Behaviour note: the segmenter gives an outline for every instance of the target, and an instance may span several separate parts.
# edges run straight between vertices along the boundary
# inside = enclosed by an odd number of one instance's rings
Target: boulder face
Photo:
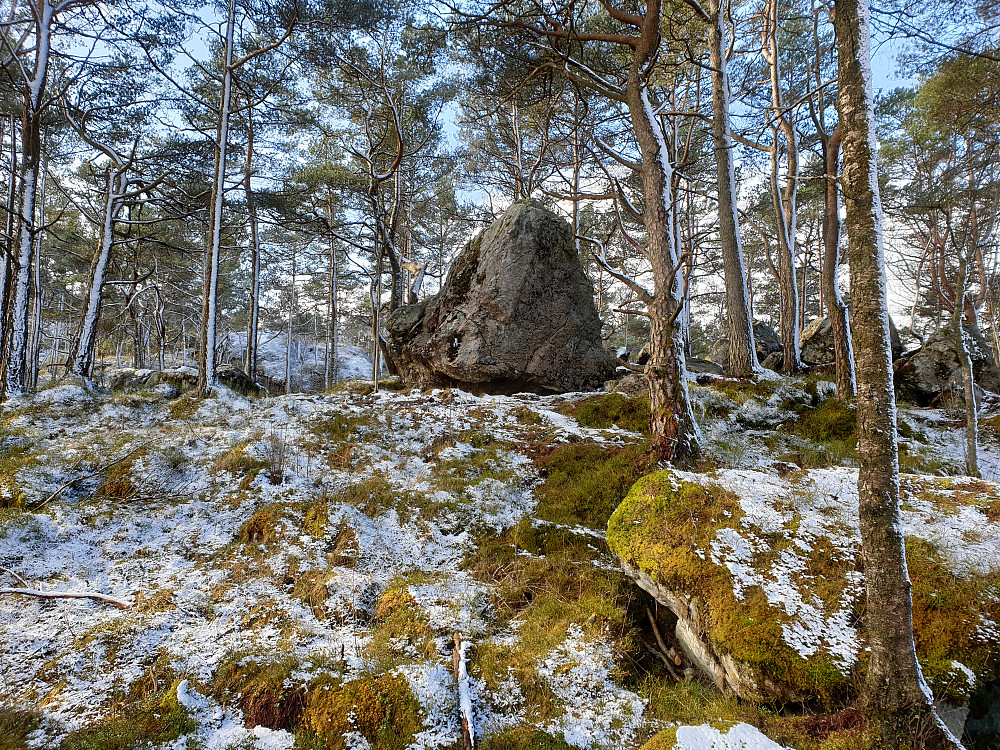
[[[803,363],[812,366],[826,365],[834,363],[835,357],[834,340],[831,320],[827,317],[816,319],[805,326],[800,337],[800,350]],[[889,321],[892,356],[894,361],[903,354],[904,350],[899,333],[891,317]]]
[[[516,203],[500,219],[473,239],[454,261],[441,291],[422,303],[398,308],[387,320],[387,356],[407,386],[455,386],[478,392],[508,393],[520,391],[561,392],[597,389],[616,372],[615,360],[602,346],[601,325],[593,300],[593,289],[577,256],[569,224],[548,210],[529,203]]]
[[[921,406],[929,405],[937,400],[952,387],[961,387],[962,376],[951,329],[945,328],[927,337],[921,348],[894,363],[894,379],[897,392],[901,398]],[[1000,392],[1000,370],[995,366],[992,350],[980,331],[976,328],[966,328],[966,341],[971,353],[976,384],[987,391]]]
[[[780,337],[772,327],[760,321],[754,321],[753,329],[756,351],[758,362],[762,363],[770,354],[783,352]],[[722,338],[712,347],[708,359],[724,368],[728,368],[729,350],[729,342],[727,338]]]

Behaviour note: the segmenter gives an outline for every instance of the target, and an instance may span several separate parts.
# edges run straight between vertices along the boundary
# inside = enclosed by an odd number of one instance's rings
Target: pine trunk
[[[730,92],[726,56],[726,32],[721,0],[710,0],[710,24],[708,33],[713,97],[713,112],[712,129],[717,172],[719,233],[726,292],[727,320],[727,336],[729,343],[728,374],[739,377],[751,376],[761,371],[757,359],[751,319],[751,313],[736,205],[736,185],[730,117]]]
[[[882,242],[882,213],[877,180],[874,111],[871,84],[868,0],[835,0],[835,27],[839,58],[839,90],[838,107],[843,135],[843,179],[852,291],[855,306],[852,333],[856,359],[859,472],[859,515],[866,586],[866,620],[870,658],[866,682],[866,717],[878,748],[901,748],[913,744],[916,731],[927,749],[961,747],[933,711],[932,698],[917,661],[913,637],[911,592],[906,565],[899,507],[899,474],[885,266]]]
[[[854,364],[848,308],[839,291],[840,237],[840,205],[837,178],[841,139],[839,126],[824,141],[824,152],[826,167],[826,184],[822,234],[824,253],[822,268],[822,289],[831,325],[834,343],[837,396],[846,401],[854,398],[856,391]]]
[[[647,10],[641,43],[638,48],[627,80],[626,101],[642,158],[642,174],[645,203],[643,218],[647,234],[647,253],[654,281],[653,299],[648,305],[650,320],[650,358],[645,369],[651,400],[651,438],[653,455],[665,460],[684,461],[692,459],[699,451],[697,428],[689,399],[684,372],[683,336],[678,321],[684,303],[679,276],[680,269],[672,213],[675,209],[672,187],[673,168],[662,127],[650,100],[646,82],[641,74],[659,46],[659,6],[654,2]]]

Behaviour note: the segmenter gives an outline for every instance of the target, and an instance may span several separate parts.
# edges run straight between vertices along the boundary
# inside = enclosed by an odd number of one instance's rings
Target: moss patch
[[[721,528],[737,529],[747,539],[752,558],[748,564],[764,573],[784,554],[792,549],[801,566],[790,575],[805,599],[831,612],[839,607],[850,577],[860,564],[856,554],[836,546],[828,537],[809,537],[803,547],[796,546],[799,517],[790,512],[783,529],[766,533],[744,518],[737,496],[715,485],[686,482],[668,470],[639,480],[608,524],[608,545],[613,552],[675,592],[695,596],[701,601],[704,632],[716,651],[750,668],[759,684],[773,683],[767,692],[818,700],[826,708],[852,697],[856,686],[852,674],[846,672],[822,648],[806,658],[786,644],[782,628],[792,620],[779,605],[771,605],[759,585],[744,586],[739,599],[733,592],[734,582],[728,569],[712,562],[707,553]],[[977,682],[1000,679],[1000,654],[979,626],[983,621],[1000,621],[1000,573],[955,572],[933,545],[914,536],[907,541],[907,558],[913,586],[914,619],[917,653],[936,695],[958,705],[968,700],[972,686],[957,662],[975,673]],[[994,487],[986,482],[907,476],[902,481],[903,506],[931,515],[953,513],[973,507],[987,514],[997,498]],[[807,473],[801,474],[801,491],[795,477],[790,477],[790,494],[811,492]],[[864,636],[859,613],[848,611],[861,640]],[[796,508],[792,504],[778,508],[786,512]],[[853,742],[847,729],[842,741]]]
[[[571,750],[574,746],[567,743],[562,735],[554,736],[530,727],[518,727],[488,738],[478,745],[483,750]]]
[[[575,404],[566,404],[560,411],[575,417],[582,426],[600,429],[605,429],[615,426],[637,433],[648,435],[650,431],[650,411],[648,398],[644,397],[631,398],[619,393],[611,393],[592,397]]]
[[[736,528],[744,515],[737,496],[723,488],[683,481],[670,471],[662,471],[639,480],[608,524],[608,545],[624,561],[654,577],[669,589],[699,597],[704,603],[704,619],[708,638],[720,654],[728,655],[751,669],[761,681],[771,682],[789,695],[815,696],[827,703],[844,695],[851,681],[824,652],[805,659],[784,642],[782,624],[788,620],[782,610],[770,606],[761,588],[751,587],[744,591],[742,600],[735,597],[730,572],[702,556],[721,527]]]
[[[113,702],[111,715],[96,724],[74,731],[67,736],[59,746],[60,750],[129,750],[144,742],[155,745],[170,742],[197,729],[197,724],[189,715],[187,709],[177,701],[178,679],[160,689],[159,682],[143,678],[130,687],[127,693]]]
[[[538,460],[538,464],[546,480],[536,491],[538,502],[537,512],[540,518],[562,524],[581,524],[594,528],[604,529],[611,515],[646,468],[646,463],[642,460],[643,446],[608,447],[588,442],[559,447]]]
[[[28,736],[37,728],[40,716],[36,712],[0,706],[0,750],[26,750]]]
[[[293,684],[291,674],[299,664],[292,655],[276,659],[271,656],[256,654],[238,653],[227,656],[220,665],[212,685],[213,695],[220,704],[236,701],[243,713],[247,726],[263,726],[273,729],[294,730],[298,725],[304,709],[305,687]]]
[[[412,742],[415,734],[424,728],[420,708],[404,677],[392,672],[376,676],[368,676],[343,684],[335,677],[321,677],[310,685],[302,718],[302,726],[325,744],[326,750],[341,750],[344,746],[344,736],[350,731],[358,731],[368,740],[373,750],[402,750]]]

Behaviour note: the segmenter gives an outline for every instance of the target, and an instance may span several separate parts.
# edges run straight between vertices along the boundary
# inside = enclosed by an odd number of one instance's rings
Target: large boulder
[[[948,327],[928,336],[920,349],[894,362],[894,379],[897,392],[900,398],[922,406],[930,405],[951,389],[961,386],[962,376],[952,332]],[[973,369],[977,384],[987,391],[1000,392],[1000,370],[995,365],[992,349],[978,328],[966,328],[966,339],[973,361]]]
[[[832,364],[835,360],[834,340],[831,320],[827,317],[814,320],[805,326],[800,336],[800,346],[801,358],[804,364],[814,366]],[[898,330],[890,316],[889,321],[892,357],[894,361],[903,354],[904,350]]]
[[[756,351],[758,362],[763,362],[770,354],[783,352],[780,338],[776,331],[766,323],[755,321],[753,327]],[[729,342],[727,338],[721,338],[712,348],[709,354],[709,359],[724,368],[728,368],[729,352]]]
[[[387,354],[407,386],[456,386],[479,392],[560,392],[598,389],[615,374],[615,361],[602,345],[601,324],[593,300],[593,289],[576,254],[571,225],[548,210],[529,203],[516,203],[496,222],[471,241],[453,263],[441,292],[422,303],[399,308],[387,319]]]

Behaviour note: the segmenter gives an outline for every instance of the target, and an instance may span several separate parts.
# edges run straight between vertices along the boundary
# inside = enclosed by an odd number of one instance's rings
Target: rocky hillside
[[[705,377],[692,389],[704,430],[705,460],[691,472],[660,471],[642,457],[648,409],[642,398],[615,393],[476,397],[456,390],[372,391],[360,380],[325,395],[248,399],[223,388],[201,403],[164,385],[107,393],[67,383],[5,405],[0,420],[0,627],[0,748],[260,748],[462,748],[463,717],[481,748],[737,748],[860,749],[864,730],[856,705],[857,673],[864,663],[853,507],[854,419],[824,381],[772,379],[749,384]],[[911,408],[900,419],[906,496],[921,655],[936,690],[967,719],[972,747],[985,747],[994,716],[1000,635],[1000,498],[995,483],[1000,457],[992,428],[984,428],[986,482],[940,476],[959,472],[962,440],[955,414]],[[685,620],[663,592],[683,597],[698,615]],[[100,598],[43,598],[15,593],[18,588],[49,594],[100,594]]]

